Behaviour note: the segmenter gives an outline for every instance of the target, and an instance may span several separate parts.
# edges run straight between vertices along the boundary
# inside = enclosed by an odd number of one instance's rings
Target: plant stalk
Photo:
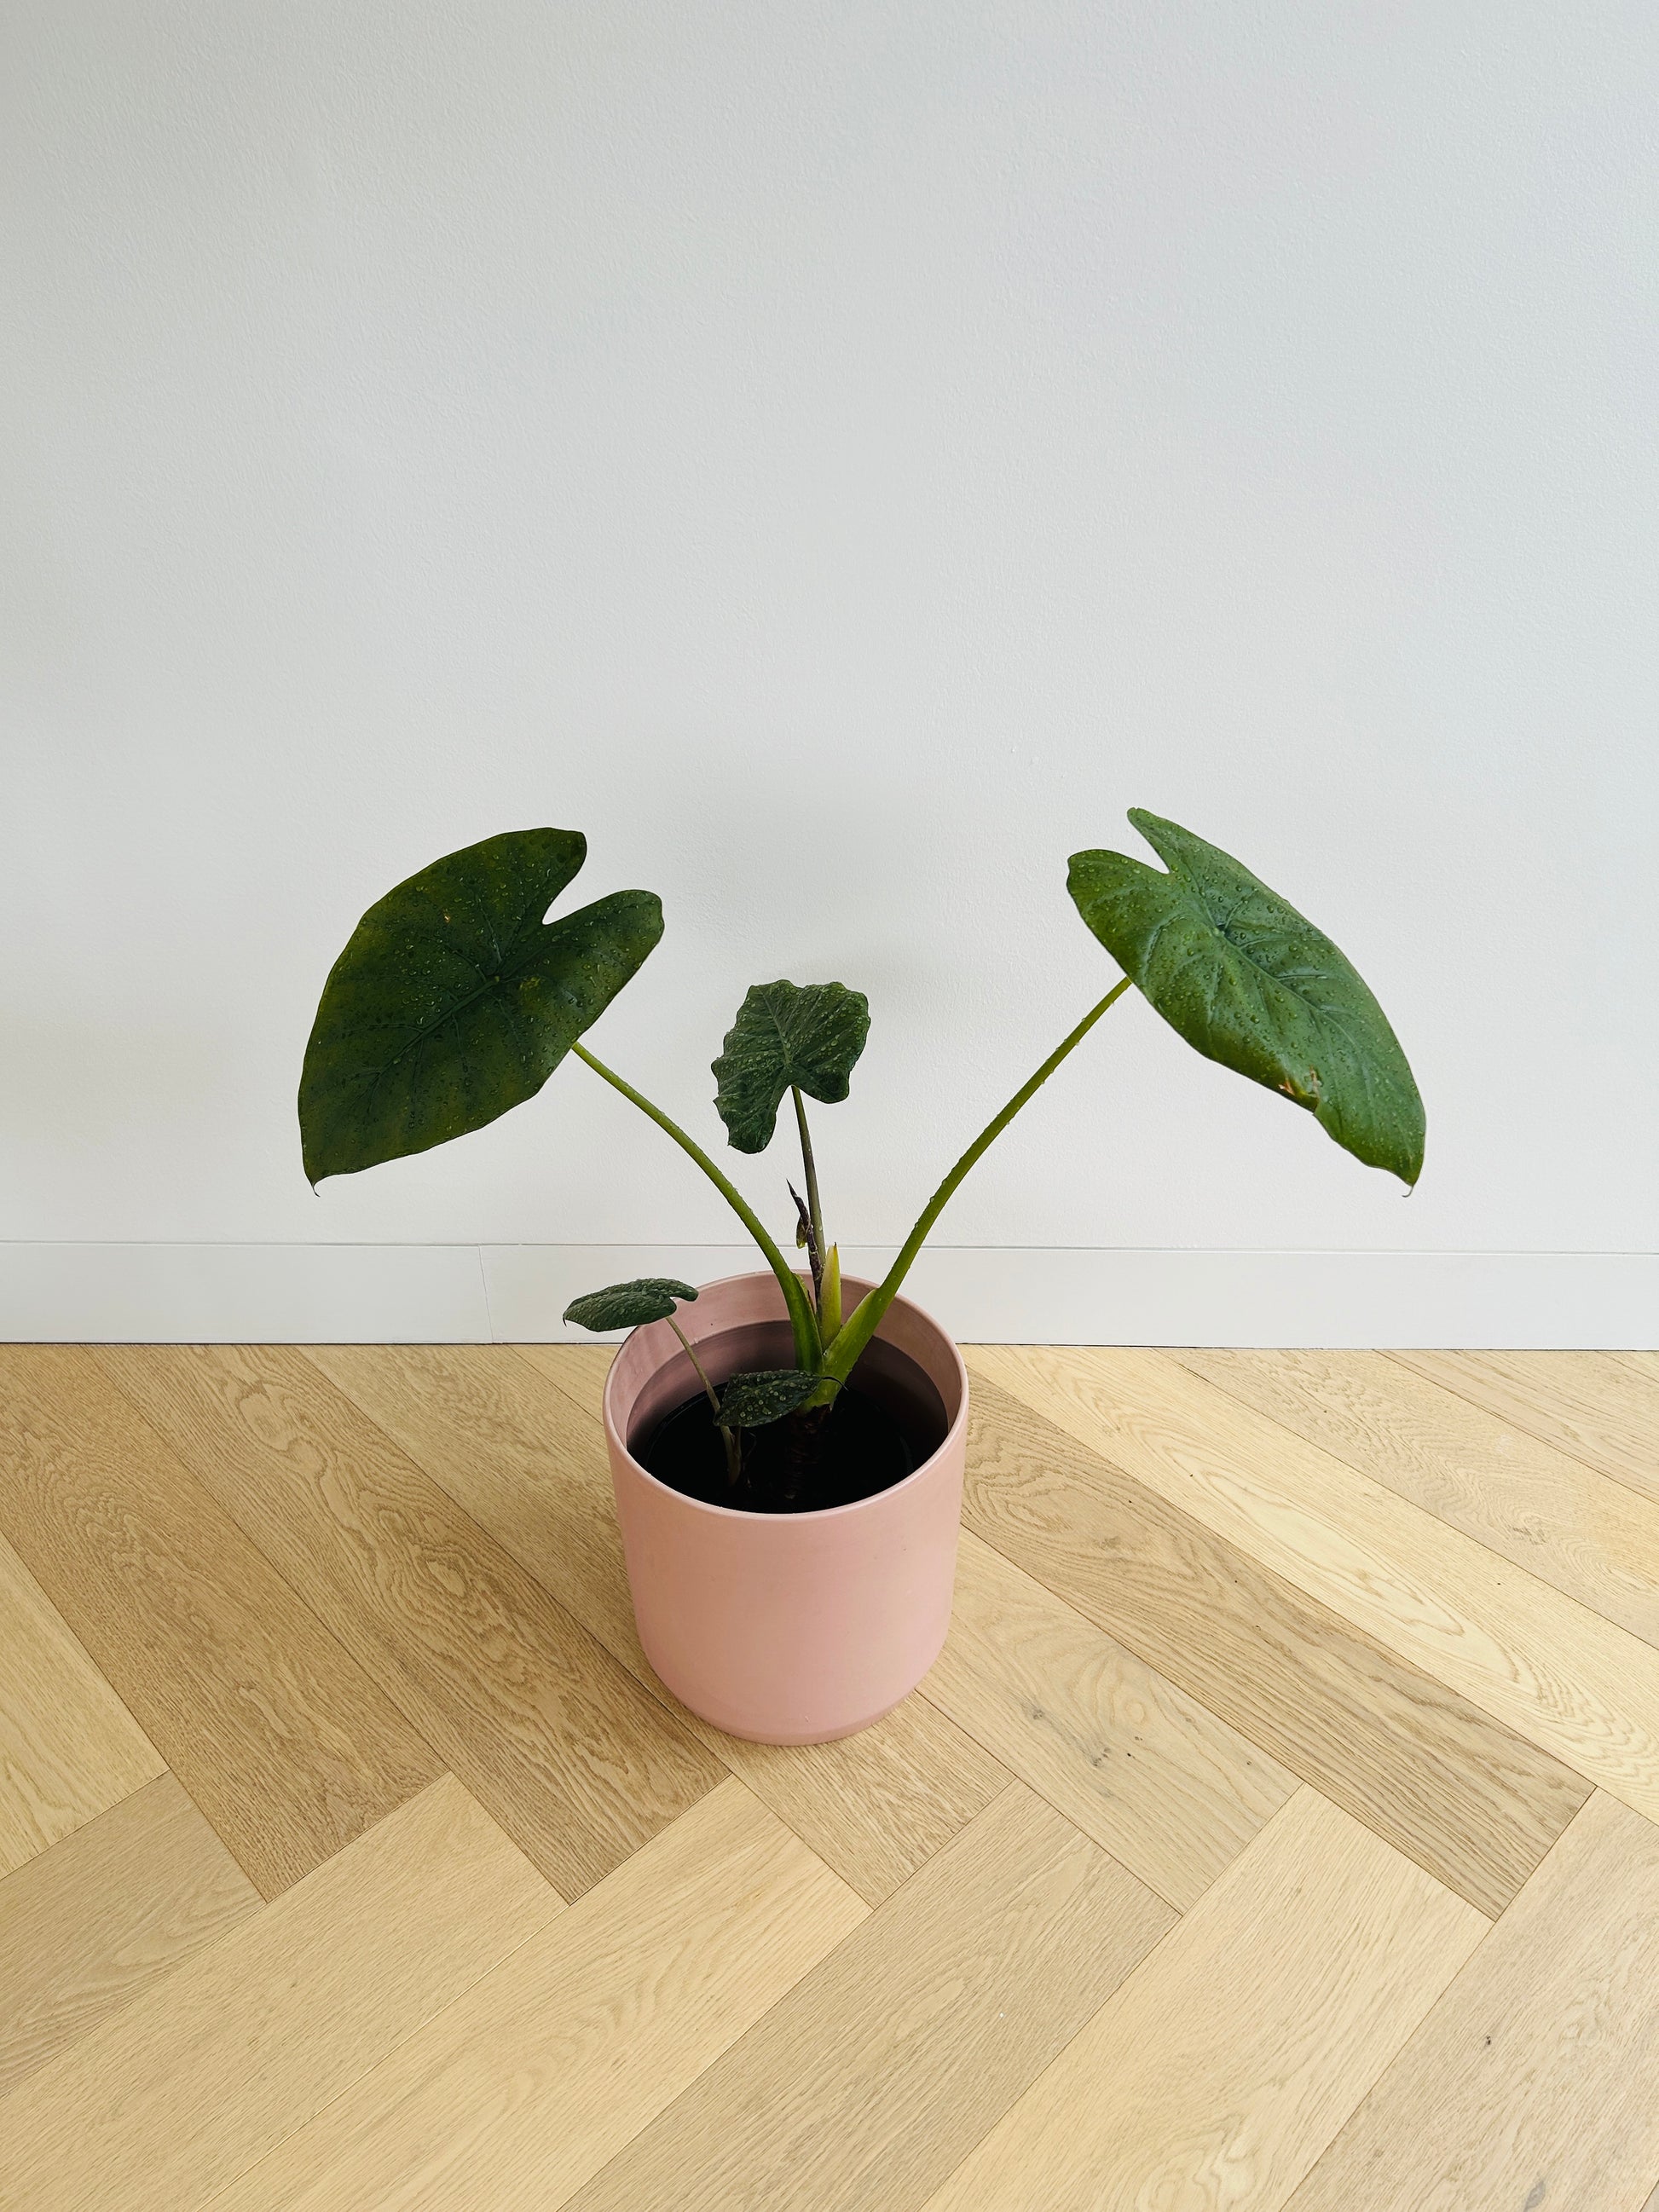
[[[696,1374],[717,1419],[720,1413],[720,1401],[709,1378],[688,1338],[673,1316],[669,1316],[669,1325],[681,1343]]]
[[[666,1317],[698,1376],[712,1409],[725,1452],[728,1483],[735,1486],[740,1474],[740,1443],[737,1434],[721,1422],[720,1400],[690,1340],[672,1315]]]
[[[802,1092],[798,1085],[791,1086],[798,1127],[807,1192],[807,1208],[811,1231],[810,1255],[821,1330],[823,1319],[823,1271],[827,1249],[816,1166]]]
[[[779,1248],[750,1205],[702,1147],[665,1113],[576,1040],[570,1048],[580,1059],[660,1127],[702,1169],[738,1215],[769,1262],[783,1293],[789,1313],[796,1365],[803,1371],[816,1372],[821,1364],[821,1340],[811,1301]]]
[[[931,1230],[957,1188],[996,1138],[1130,986],[1131,978],[1125,976],[1095,1006],[970,1144],[930,1198],[883,1282],[866,1295],[844,1325],[820,1365],[827,1385],[837,1386],[845,1381],[900,1288]],[[834,1396],[833,1387],[826,1389],[824,1397]],[[816,1395],[808,1405],[823,1401]]]
[[[807,1202],[791,1182],[787,1186],[796,1206],[798,1219],[796,1243],[798,1247],[807,1251],[812,1279],[815,1306],[822,1308],[822,1259]],[[820,1316],[820,1335],[823,1333]]]

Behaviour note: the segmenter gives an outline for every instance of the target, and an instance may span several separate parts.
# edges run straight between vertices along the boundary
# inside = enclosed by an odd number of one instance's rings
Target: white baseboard
[[[0,1340],[184,1342],[488,1341],[491,1334],[477,1247],[318,1244],[22,1243],[0,1244]]]
[[[1659,1345],[1659,1254],[1252,1252],[937,1247],[923,1254],[907,1288],[963,1341],[1039,1341],[1234,1346],[1451,1346],[1534,1348],[1650,1348]],[[645,1273],[706,1281],[754,1264],[749,1246],[211,1244],[0,1243],[0,1341],[590,1341],[560,1323],[563,1306],[580,1292]],[[891,1251],[845,1247],[848,1273],[878,1275]]]

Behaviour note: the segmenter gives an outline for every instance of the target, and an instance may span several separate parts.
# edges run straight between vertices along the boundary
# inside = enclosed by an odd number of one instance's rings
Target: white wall
[[[1195,1059],[1132,997],[1002,1142],[945,1218],[946,1246],[1101,1249],[954,1317],[1007,1329],[1133,1331],[1139,1253],[1419,1255],[1419,1261],[1176,1264],[1156,1327],[1170,1334],[1364,1329],[1369,1281],[1407,1285],[1389,1330],[1519,1340],[1654,1340],[1656,1226],[1656,273],[1659,11],[1547,0],[1264,0],[696,5],[696,0],[9,0],[0,9],[0,726],[5,732],[0,1321],[16,1333],[439,1330],[450,1308],[397,1304],[426,1263],[480,1280],[476,1255],[373,1264],[291,1246],[706,1245],[731,1235],[722,1208],[665,1143],[573,1063],[534,1104],[454,1147],[309,1193],[300,1170],[292,1093],[321,978],[364,905],[436,854],[500,829],[550,821],[590,836],[581,896],[635,883],[662,893],[669,933],[594,1042],[713,1141],[708,1062],[748,982],[837,975],[870,993],[874,1027],[850,1104],[819,1117],[832,1224],[850,1243],[891,1243],[959,1146],[1100,991],[1112,971],[1064,896],[1066,854],[1128,837],[1122,809],[1144,803],[1232,848],[1339,938],[1392,1012],[1430,1103],[1429,1169],[1409,1202],[1280,1102]],[[742,1170],[781,1224],[781,1154]],[[1429,1291],[1450,1279],[1492,1283],[1443,1311]],[[207,1267],[156,1247],[238,1247]]]

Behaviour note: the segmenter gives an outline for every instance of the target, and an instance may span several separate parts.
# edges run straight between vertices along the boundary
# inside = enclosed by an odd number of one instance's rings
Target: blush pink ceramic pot
[[[876,1721],[915,1688],[940,1650],[949,1626],[964,1464],[969,1378],[949,1335],[921,1310],[899,1297],[882,1320],[875,1358],[900,1355],[928,1380],[942,1404],[946,1434],[933,1456],[900,1483],[851,1505],[795,1515],[763,1515],[702,1504],[660,1484],[632,1457],[628,1444],[699,1388],[690,1364],[666,1322],[638,1328],[618,1350],[604,1392],[604,1420],[635,1618],[644,1651],[662,1680],[690,1709],[729,1734],[761,1741],[800,1745],[847,1735]],[[741,1370],[792,1364],[786,1308],[775,1278],[767,1272],[716,1281],[676,1315],[717,1385]],[[845,1282],[848,1310],[870,1285]]]

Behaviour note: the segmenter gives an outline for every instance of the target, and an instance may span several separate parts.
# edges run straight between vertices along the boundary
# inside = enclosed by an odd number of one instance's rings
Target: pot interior
[[[905,1431],[919,1468],[943,1443],[953,1416],[929,1373],[896,1346],[877,1335],[861,1356],[848,1381],[889,1412]],[[793,1339],[786,1319],[746,1322],[696,1339],[698,1357],[717,1388],[734,1374],[755,1370],[789,1368],[793,1364]],[[667,1414],[701,1390],[701,1383],[684,1349],[679,1351],[644,1383],[630,1410],[626,1439],[630,1454],[648,1437]]]

